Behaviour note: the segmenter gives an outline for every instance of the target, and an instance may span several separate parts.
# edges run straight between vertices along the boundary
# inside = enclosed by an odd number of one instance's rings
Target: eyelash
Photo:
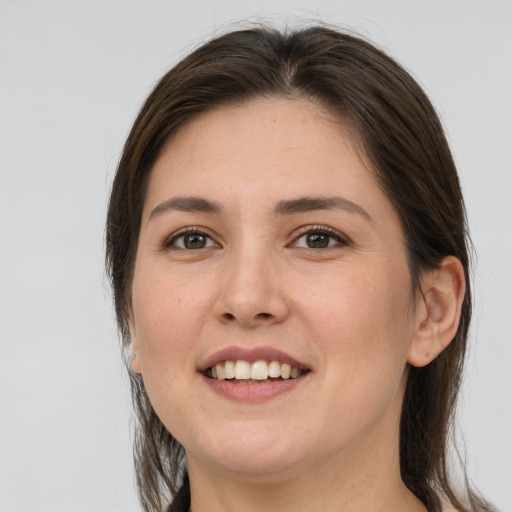
[[[219,245],[213,240],[212,236],[207,233],[204,228],[196,227],[192,226],[183,229],[173,234],[163,242],[162,246],[162,250],[177,250],[190,251],[199,250],[212,247],[214,245]],[[208,239],[206,247],[202,247],[197,249],[192,249],[184,247],[180,247],[175,244],[179,239],[183,239],[190,235],[196,235],[203,236]]]
[[[212,236],[205,231],[204,228],[196,227],[188,227],[173,234],[162,243],[162,250],[176,250],[191,251],[205,249],[217,245]],[[310,251],[321,252],[337,246],[346,246],[350,245],[350,241],[339,232],[331,227],[318,225],[319,226],[305,226],[300,228],[299,232],[288,246],[293,246],[301,239],[312,234],[327,235],[331,240],[335,240],[335,244],[328,243],[326,247],[313,248],[311,247],[301,247]],[[205,247],[201,247],[194,249],[183,247],[179,247],[175,242],[190,235],[194,235],[203,236],[207,239]]]
[[[325,251],[327,249],[333,248],[337,246],[346,246],[350,245],[350,241],[338,231],[330,227],[318,225],[319,226],[305,226],[299,230],[299,234],[295,237],[293,241],[290,245],[296,244],[300,239],[308,235],[315,234],[326,235],[330,238],[335,240],[336,243],[331,245],[330,244],[326,247],[319,248],[301,247],[304,249],[317,252]]]

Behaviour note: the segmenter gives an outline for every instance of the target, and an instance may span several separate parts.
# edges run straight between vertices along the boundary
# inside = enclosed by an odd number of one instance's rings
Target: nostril
[[[253,318],[258,319],[267,319],[272,318],[273,315],[269,313],[259,313]],[[237,317],[234,314],[227,312],[223,314],[223,318],[226,320],[231,321],[236,320]]]

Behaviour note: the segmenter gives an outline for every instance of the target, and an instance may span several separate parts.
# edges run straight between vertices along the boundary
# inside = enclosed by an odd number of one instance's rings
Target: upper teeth
[[[220,380],[228,379],[247,380],[265,380],[268,378],[278,378],[280,377],[284,379],[295,378],[305,373],[297,367],[293,367],[289,364],[276,361],[259,360],[252,363],[244,360],[228,360],[223,362],[218,363],[212,367],[208,373],[212,378]]]

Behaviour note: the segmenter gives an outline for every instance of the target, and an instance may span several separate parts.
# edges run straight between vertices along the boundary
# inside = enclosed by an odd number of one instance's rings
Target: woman
[[[391,511],[492,510],[470,488],[461,493],[449,479],[447,454],[455,403],[460,382],[471,310],[465,213],[457,174],[440,122],[424,92],[401,66],[366,41],[321,26],[283,33],[265,27],[232,32],[204,44],[164,76],[146,101],[128,137],[113,185],[107,221],[107,258],[122,339],[131,356],[129,363],[133,397],[139,423],[134,447],[140,498],[145,510],[160,510],[176,495],[168,510],[218,511],[251,510]]]

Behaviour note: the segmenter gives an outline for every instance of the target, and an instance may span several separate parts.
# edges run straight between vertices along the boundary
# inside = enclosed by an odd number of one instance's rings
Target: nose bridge
[[[287,313],[286,301],[279,283],[278,257],[271,245],[261,237],[254,237],[242,236],[238,242],[232,246],[226,261],[226,267],[221,291],[216,306],[216,315],[224,321],[237,321],[244,325],[251,326],[263,323],[279,322],[283,320]]]

